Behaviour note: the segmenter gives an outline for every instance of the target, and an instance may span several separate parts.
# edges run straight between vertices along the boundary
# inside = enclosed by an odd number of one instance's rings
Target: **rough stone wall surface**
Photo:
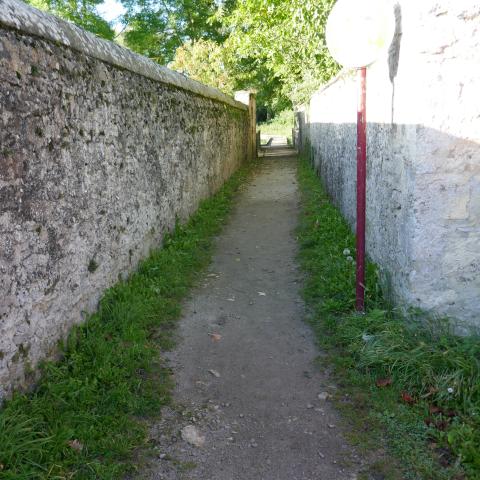
[[[247,108],[218,92],[200,88],[194,91],[183,83],[165,82],[122,68],[62,44],[23,32],[21,22],[13,28],[5,25],[3,9],[0,15],[0,284],[2,294],[0,309],[0,398],[8,395],[12,387],[29,383],[29,373],[39,360],[54,354],[57,341],[66,335],[70,327],[84,319],[84,312],[95,310],[100,294],[120,277],[125,277],[151,249],[160,245],[164,233],[173,227],[177,218],[185,219],[195,210],[202,199],[214,193],[246,158]],[[91,42],[104,42],[90,35]],[[35,11],[23,5],[21,11]]]
[[[380,267],[385,288],[396,304],[416,307],[457,321],[458,331],[467,332],[470,327],[480,327],[480,102],[480,2],[446,0],[417,2],[402,0],[395,4],[397,30],[389,53],[369,68],[367,75],[368,166],[367,205],[367,249],[370,256]],[[300,133],[300,142],[311,145],[314,161],[330,195],[353,227],[355,223],[356,151],[356,118],[357,90],[354,72],[342,72],[337,78],[313,96],[305,112],[300,112],[300,124],[306,118],[306,126]]]

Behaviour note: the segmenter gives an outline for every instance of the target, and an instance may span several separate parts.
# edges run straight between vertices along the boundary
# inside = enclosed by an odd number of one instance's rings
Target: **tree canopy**
[[[253,58],[259,60],[279,82],[281,94],[295,103],[301,103],[316,87],[325,82],[338,71],[338,67],[329,54],[325,42],[325,26],[328,15],[335,0],[242,0],[225,20],[230,32],[227,42],[239,58]]]
[[[218,6],[214,0],[120,0],[127,10],[122,20],[125,26],[124,42],[126,46],[161,63],[166,64],[173,60],[176,51],[182,44],[199,40],[212,40],[220,45],[225,39],[222,24],[216,17]],[[229,4],[221,6],[228,9]]]
[[[207,40],[201,39],[194,42],[188,41],[178,48],[177,48],[174,59],[168,66],[175,70],[185,74],[194,79],[206,84],[217,88],[228,94],[232,95],[237,85],[237,83],[232,75],[228,63],[225,50],[222,45],[212,40]]]
[[[82,28],[108,40],[113,40],[115,36],[114,31],[110,24],[99,15],[96,9],[105,0],[24,0],[28,3],[35,7],[56,15],[81,27]]]
[[[162,64],[167,65],[193,78],[229,93],[236,89],[254,88],[258,92],[257,103],[260,109],[271,115],[292,105],[304,102],[313,91],[338,71],[338,66],[330,56],[325,44],[325,28],[326,20],[335,0],[119,0],[126,9],[120,20],[123,26],[122,32],[116,37],[112,26],[100,17],[95,8],[104,0],[27,0],[33,5],[56,14],[104,38],[120,41],[125,46]]]

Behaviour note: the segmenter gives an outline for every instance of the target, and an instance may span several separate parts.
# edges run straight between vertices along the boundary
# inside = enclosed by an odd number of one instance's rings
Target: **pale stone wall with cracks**
[[[0,0],[0,287],[2,293],[0,307],[0,398],[8,395],[12,387],[29,384],[36,377],[30,373],[40,360],[55,354],[57,341],[94,309],[102,292],[121,277],[125,277],[151,249],[160,245],[164,233],[173,227],[177,218],[184,220],[195,211],[200,201],[214,193],[245,159],[247,154],[248,108],[217,90],[201,85],[118,46],[102,40],[56,18],[38,11],[16,0]]]
[[[480,1],[431,0],[419,1],[402,0],[395,4],[397,31],[389,53],[369,68],[367,76],[368,163],[367,210],[367,248],[369,256],[380,266],[385,290],[398,305],[416,307],[457,321],[458,331],[466,333],[470,326],[480,327]],[[356,115],[357,93],[355,72],[342,72],[338,77],[312,97],[309,105],[297,113],[298,125],[304,124],[297,142],[308,149],[330,195],[353,227],[355,223],[356,148]]]

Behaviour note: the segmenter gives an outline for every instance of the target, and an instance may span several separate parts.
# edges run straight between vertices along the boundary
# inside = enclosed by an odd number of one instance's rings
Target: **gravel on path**
[[[329,398],[335,391],[309,328],[304,321],[305,307],[300,294],[302,277],[296,262],[297,249],[295,232],[299,211],[295,151],[286,147],[274,146],[266,152],[262,165],[240,195],[230,220],[217,240],[213,261],[201,284],[186,303],[179,329],[180,340],[176,350],[168,356],[176,380],[175,407],[162,411],[162,420],[152,426],[150,434],[158,454],[149,467],[137,477],[152,480],[354,480],[362,466],[362,460],[344,439],[338,415]]]

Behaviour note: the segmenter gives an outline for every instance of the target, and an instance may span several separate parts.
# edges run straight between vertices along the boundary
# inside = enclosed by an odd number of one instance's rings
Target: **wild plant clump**
[[[0,409],[0,478],[16,480],[65,479],[122,479],[148,445],[146,417],[158,415],[162,406],[169,403],[173,383],[170,370],[161,359],[160,352],[173,346],[173,328],[180,313],[181,302],[201,271],[210,261],[213,237],[219,232],[230,210],[235,193],[252,167],[248,166],[236,173],[214,197],[203,202],[188,222],[164,237],[163,248],[154,251],[127,280],[121,281],[105,292],[98,309],[84,324],[73,329],[61,350],[63,359],[59,362],[46,362],[42,368],[42,377],[34,391],[29,394],[18,393]]]
[[[307,274],[304,295],[312,311],[311,320],[322,344],[330,348],[337,373],[345,382],[368,391],[370,415],[382,419],[384,428],[390,429],[397,438],[391,441],[401,457],[409,456],[408,461],[419,473],[426,463],[436,471],[430,478],[455,478],[462,466],[471,479],[480,477],[480,340],[478,336],[460,337],[455,335],[448,320],[430,318],[422,312],[406,312],[392,307],[382,296],[377,267],[369,261],[367,266],[366,283],[366,313],[361,315],[354,312],[355,296],[355,239],[349,227],[338,211],[330,202],[315,174],[306,160],[299,166],[299,177],[303,198],[303,212],[298,234],[301,249],[300,256],[303,268]],[[415,462],[403,449],[402,442],[421,452]],[[432,464],[425,459],[429,451],[437,452],[438,461]]]

